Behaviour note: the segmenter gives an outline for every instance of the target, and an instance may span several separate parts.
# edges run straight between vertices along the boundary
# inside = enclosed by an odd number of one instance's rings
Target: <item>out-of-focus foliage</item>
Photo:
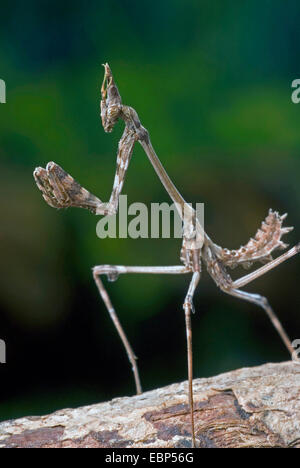
[[[165,265],[178,263],[180,240],[97,239],[95,231],[97,218],[82,210],[55,211],[45,204],[31,177],[34,167],[54,160],[103,200],[107,200],[111,191],[117,146],[122,130],[121,122],[111,135],[104,134],[99,117],[99,92],[103,74],[101,63],[110,62],[124,102],[136,108],[144,125],[149,129],[154,147],[174,182],[189,202],[205,202],[205,228],[216,243],[235,249],[254,233],[270,207],[289,214],[288,222],[297,228],[289,237],[291,244],[299,240],[300,107],[291,102],[291,81],[299,76],[299,1],[287,1],[216,2],[167,0],[163,2],[109,1],[39,2],[31,0],[1,3],[0,52],[0,76],[7,84],[7,103],[0,105],[1,278],[0,285],[0,337],[7,342],[8,363],[1,367],[1,419],[29,413],[41,413],[65,406],[84,404],[133,392],[133,383],[124,352],[93,283],[90,270],[94,264]],[[185,335],[182,305],[189,278],[129,276],[107,286],[138,356],[145,390],[183,379],[186,375]],[[255,307],[222,295],[204,273],[196,295],[194,325],[195,376],[204,376],[238,367],[289,358],[283,346],[263,313]],[[268,296],[293,339],[300,335],[298,285],[300,260],[296,258],[248,287]],[[136,147],[124,189],[129,201],[160,202],[169,200],[141,149]]]

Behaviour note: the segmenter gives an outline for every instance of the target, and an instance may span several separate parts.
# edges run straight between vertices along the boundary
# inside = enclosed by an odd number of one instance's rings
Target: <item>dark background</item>
[[[124,101],[137,109],[144,125],[149,129],[154,147],[173,180],[188,202],[205,202],[205,226],[209,235],[224,247],[237,248],[253,235],[270,208],[290,213],[286,225],[295,225],[295,231],[285,238],[293,245],[300,237],[300,193],[299,180],[300,158],[300,107],[291,102],[291,81],[299,77],[299,2],[274,0],[230,1],[86,1],[36,1],[0,2],[0,76],[7,84],[7,104],[0,104],[0,181],[1,203],[0,257],[1,261],[0,301],[0,337],[7,342],[7,364],[0,365],[0,419],[14,418],[22,415],[46,413],[62,407],[84,405],[134,393],[134,384],[127,358],[93,282],[90,268],[97,264],[160,265],[178,264],[180,240],[97,239],[95,231],[97,218],[85,210],[56,211],[45,204],[32,178],[33,168],[54,160],[103,200],[108,200],[114,175],[117,144],[122,132],[121,122],[110,136],[104,133],[99,118],[99,93],[103,75],[102,62],[109,61]],[[186,344],[182,305],[188,285],[188,277],[156,276],[124,276],[107,287],[138,357],[143,385],[146,390],[186,379]],[[257,307],[222,294],[204,272],[195,300],[196,314],[193,318],[195,377],[208,376],[236,368],[289,359],[288,354],[265,314]],[[294,258],[245,288],[267,296],[293,339],[300,337],[299,308],[299,258]],[[129,202],[162,202],[169,200],[140,146],[136,147],[124,189]]]

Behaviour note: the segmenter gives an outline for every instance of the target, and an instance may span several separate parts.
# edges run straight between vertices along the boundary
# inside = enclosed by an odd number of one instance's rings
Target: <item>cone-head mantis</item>
[[[193,312],[193,297],[201,275],[201,265],[205,265],[208,272],[219,288],[226,293],[253,303],[264,309],[278,332],[290,353],[294,352],[291,342],[265,297],[256,294],[245,292],[241,288],[280,264],[300,251],[300,243],[273,260],[272,253],[278,249],[284,249],[288,246],[282,242],[282,236],[293,228],[281,226],[286,215],[281,216],[275,211],[271,210],[254,237],[245,245],[236,250],[225,249],[215,244],[205,232],[195,211],[181,196],[162,165],[151,143],[148,131],[143,127],[136,111],[132,108],[122,104],[121,97],[112,75],[109,65],[105,64],[104,78],[101,90],[101,101],[100,110],[103,127],[106,132],[111,132],[118,119],[124,120],[125,128],[118,147],[116,171],[111,196],[108,202],[104,202],[84,188],[57,164],[53,162],[47,164],[46,169],[39,167],[34,170],[35,181],[45,200],[49,205],[56,208],[77,207],[85,208],[98,215],[116,214],[118,207],[118,203],[135,143],[140,143],[172,201],[175,203],[183,222],[183,233],[179,265],[169,267],[102,265],[94,267],[93,275],[100,294],[122,340],[133,370],[137,393],[142,392],[136,358],[102,281],[101,276],[106,275],[110,280],[115,279],[121,274],[131,273],[140,274],[191,274],[191,281],[183,304],[186,326],[188,366],[188,393],[191,424],[191,432],[192,446],[197,446],[197,428],[194,420],[192,356],[192,341],[191,312]],[[234,281],[228,272],[229,267],[243,266],[247,268],[257,262],[265,264],[256,270]]]

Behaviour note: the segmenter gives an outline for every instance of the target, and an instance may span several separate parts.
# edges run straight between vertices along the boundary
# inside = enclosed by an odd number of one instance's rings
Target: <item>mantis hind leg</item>
[[[286,347],[291,355],[292,356],[295,351],[289,338],[281,323],[271,307],[267,299],[263,296],[257,294],[251,293],[237,289],[232,289],[223,291],[233,296],[253,303],[259,306],[264,309],[272,323],[275,328],[280,336]]]

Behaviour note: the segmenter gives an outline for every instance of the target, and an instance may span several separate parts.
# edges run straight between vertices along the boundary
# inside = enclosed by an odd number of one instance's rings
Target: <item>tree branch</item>
[[[0,447],[38,447],[47,448],[54,447],[119,448],[190,447],[190,421],[187,403],[187,381],[148,392],[138,396],[113,399],[112,401],[74,409],[64,409],[47,416],[35,417],[28,417],[0,423]],[[233,448],[246,447],[300,447],[300,367],[298,363],[287,362],[276,364],[268,364],[257,367],[240,369],[207,379],[194,379],[195,427],[197,444],[201,447]]]

